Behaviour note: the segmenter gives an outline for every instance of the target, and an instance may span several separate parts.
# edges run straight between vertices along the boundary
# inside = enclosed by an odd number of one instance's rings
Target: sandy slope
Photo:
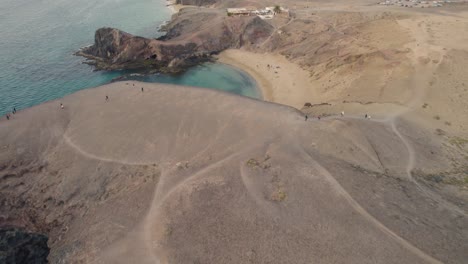
[[[254,52],[243,50],[231,50],[223,52],[219,57],[222,62],[241,67],[257,79],[264,91],[267,100],[301,108],[307,101],[313,104],[328,103],[332,105],[314,110],[316,114],[338,113],[343,110],[354,114],[393,115],[402,111],[408,106],[427,127],[442,129],[461,137],[466,137],[468,122],[466,117],[468,92],[466,74],[462,74],[462,69],[466,67],[467,45],[468,6],[462,5],[425,11],[391,7],[382,7],[358,2],[351,10],[348,3],[335,2],[331,3],[316,2],[314,6],[308,5],[293,5],[291,18],[287,19],[282,18],[272,22],[277,30],[275,34]],[[267,64],[281,67],[273,70],[266,67]]]
[[[457,5],[436,9],[424,10],[356,4],[351,8],[346,4],[336,2],[324,4],[320,2],[313,6],[305,5],[294,8],[290,19],[275,21],[276,33],[254,53],[243,50],[226,52],[220,56],[222,61],[244,68],[262,84],[269,100],[297,107],[310,102],[314,107],[302,107],[302,111],[312,117],[338,115],[343,111],[348,115],[362,116],[366,114],[387,120],[393,129],[401,119],[423,128],[444,143],[435,153],[443,152],[452,159],[452,167],[444,171],[407,171],[410,177],[430,187],[424,191],[431,193],[435,188],[451,196],[453,202],[462,201],[468,197],[468,117],[468,81],[465,69],[468,61],[467,31],[468,21],[467,5]],[[259,61],[279,65],[280,69],[274,75],[266,67],[252,68]],[[414,135],[397,133],[402,141]],[[415,143],[406,142],[407,147],[414,147]],[[455,147],[459,150],[452,153],[451,147]],[[425,144],[425,142],[416,140],[416,144]],[[409,149],[409,154],[419,152]],[[265,54],[264,48],[272,52]]]
[[[441,141],[425,131],[399,120],[394,128],[385,120],[364,120],[358,117],[334,118],[304,121],[303,114],[292,108],[204,89],[122,82],[80,92],[62,99],[66,109],[61,110],[56,101],[21,111],[11,121],[0,120],[0,136],[2,143],[0,153],[1,225],[14,224],[49,233],[51,250],[50,260],[54,263],[127,263],[137,260],[141,263],[302,263],[376,263],[461,263],[467,258],[468,224],[465,205],[452,202],[450,196],[434,191],[428,193],[407,176],[408,146],[395,132],[416,136],[423,145],[416,144],[412,137],[406,138],[415,154],[412,166],[437,171],[448,169],[451,161],[441,149]],[[107,94],[111,98],[108,103],[104,99]]]

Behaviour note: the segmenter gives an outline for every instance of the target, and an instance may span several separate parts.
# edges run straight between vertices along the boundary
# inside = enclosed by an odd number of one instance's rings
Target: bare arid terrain
[[[456,192],[445,193],[418,181],[409,171],[448,171],[454,161],[463,162],[463,155],[450,158],[450,154],[461,152],[456,147],[446,146],[429,131],[402,120],[392,123],[384,119],[365,119],[357,117],[336,117],[305,121],[302,113],[293,108],[203,89],[121,82],[80,92],[60,100],[66,108],[60,109],[59,102],[51,102],[19,112],[12,121],[0,123],[1,149],[0,155],[1,177],[2,223],[26,227],[31,230],[49,234],[50,258],[51,263],[128,263],[137,259],[139,263],[341,263],[463,263],[467,258],[467,241],[466,200],[456,196]]]
[[[279,15],[271,22],[275,28],[275,33],[263,43],[253,48],[233,49],[222,52],[218,57],[220,61],[242,68],[255,77],[263,92],[265,100],[292,106],[299,109],[312,118],[341,115],[363,117],[368,115],[382,119],[403,140],[408,136],[395,131],[398,122],[408,122],[427,131],[432,139],[441,141],[443,149],[458,148],[460,152],[450,154],[450,157],[461,156],[461,160],[451,162],[451,169],[445,172],[425,170],[412,171],[417,181],[448,193],[454,193],[466,202],[468,185],[468,76],[464,69],[468,62],[468,7],[467,3],[447,4],[440,8],[410,8],[377,5],[371,1],[315,2],[289,4],[289,16]]]
[[[370,1],[290,1],[281,4],[289,8],[290,12],[265,21],[250,20],[274,33],[257,39],[255,28],[249,24],[243,32],[255,41],[238,47],[238,36],[233,37],[231,48],[216,55],[219,61],[239,67],[256,79],[265,101],[199,88],[130,82],[119,82],[79,92],[61,99],[20,111],[9,120],[0,120],[0,226],[19,227],[48,236],[50,263],[466,263],[468,259],[468,65],[468,4],[454,4],[436,8],[414,9],[392,6],[380,6]],[[210,1],[206,7],[182,7],[183,14],[172,24],[175,42],[184,40],[189,29],[198,27],[183,18],[195,16],[198,8],[209,18],[234,27],[244,25],[239,17],[233,23],[217,17],[224,12],[205,10],[211,8],[276,5],[274,1]],[[211,26],[204,26],[202,34],[187,37],[194,43],[204,43],[199,35],[212,35]],[[222,30],[213,25],[217,32],[234,32],[224,26]],[[181,4],[203,5],[199,0]]]

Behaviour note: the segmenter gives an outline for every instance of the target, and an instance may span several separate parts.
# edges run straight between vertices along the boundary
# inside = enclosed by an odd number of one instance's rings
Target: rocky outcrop
[[[184,5],[199,6],[204,6],[216,4],[216,3],[220,1],[214,0],[176,0],[176,4]]]
[[[37,264],[48,263],[47,258],[49,251],[47,244],[48,238],[42,234],[30,233],[19,229],[11,228],[0,230],[0,263],[33,263]]]
[[[257,17],[228,17],[223,11],[211,10],[202,11],[196,8],[187,8],[177,15],[173,19],[166,27],[167,33],[165,37],[158,39],[149,39],[132,35],[114,28],[101,28],[96,31],[94,45],[81,50],[76,54],[88,58],[86,63],[95,65],[98,70],[133,69],[152,71],[171,72],[179,72],[192,65],[209,60],[211,55],[229,48],[246,47],[262,43],[272,34],[273,29],[271,25]]]

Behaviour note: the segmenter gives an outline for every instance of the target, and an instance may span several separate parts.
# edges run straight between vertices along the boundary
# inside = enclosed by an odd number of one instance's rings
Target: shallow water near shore
[[[255,80],[248,74],[240,70],[228,65],[219,63],[206,63],[204,64],[193,67],[184,73],[176,76],[158,74],[145,76],[135,75],[129,76],[127,80],[135,80],[145,82],[150,82],[174,84],[218,89],[219,85],[222,84],[222,90],[228,92],[254,98],[262,98],[261,91],[257,88]]]
[[[166,6],[166,0],[104,0],[100,1],[80,0],[71,1],[61,0],[44,0],[40,1],[26,0],[0,0],[0,21],[2,36],[0,40],[0,116],[14,108],[21,109],[59,98],[80,90],[105,84],[125,73],[120,71],[110,72],[94,72],[91,66],[82,64],[83,58],[72,55],[81,47],[92,44],[94,40],[94,33],[97,28],[106,26],[115,27],[136,35],[155,38],[161,36],[158,27],[165,21],[170,19],[171,12]],[[225,65],[208,64],[195,67],[184,74],[175,77],[162,75],[146,76],[135,76],[130,78],[148,82],[157,82],[215,88],[247,96],[259,97],[254,80],[244,72]]]

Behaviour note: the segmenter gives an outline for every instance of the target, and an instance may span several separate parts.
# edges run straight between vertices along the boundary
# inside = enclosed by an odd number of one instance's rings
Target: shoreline
[[[216,56],[218,62],[226,64],[242,70],[251,76],[256,82],[263,96],[263,100],[286,105],[301,109],[306,102],[320,102],[315,89],[310,86],[309,72],[303,69],[298,65],[289,61],[282,55],[271,53],[255,53],[239,49],[228,49]]]
[[[184,5],[178,4],[177,5],[175,0],[166,0],[166,7],[171,11],[172,15],[177,14],[183,7],[187,7]],[[166,22],[170,22],[170,19],[169,21]]]
[[[273,93],[272,89],[271,84],[262,74],[249,66],[234,58],[226,55],[226,51],[222,51],[217,57],[219,63],[222,63],[233,67],[242,70],[255,80],[258,89],[262,95],[262,99],[266,101],[274,101],[273,97]]]

